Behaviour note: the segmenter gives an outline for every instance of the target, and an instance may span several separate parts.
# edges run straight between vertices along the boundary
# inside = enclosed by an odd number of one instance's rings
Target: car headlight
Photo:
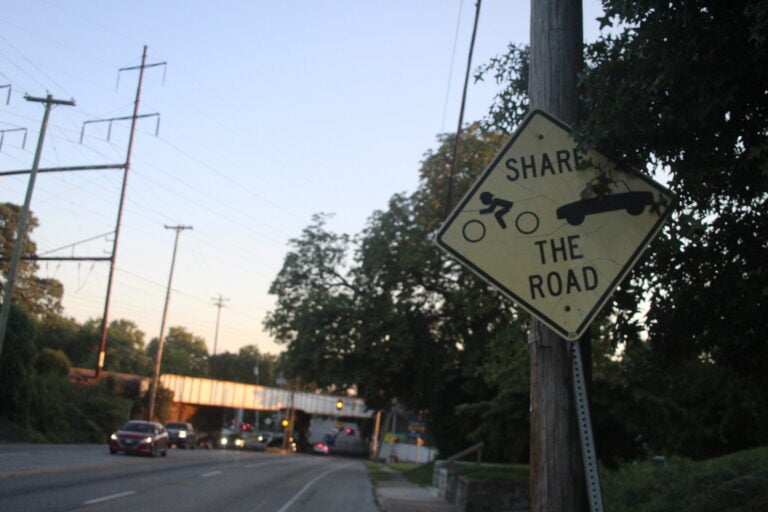
[[[186,438],[187,436],[187,435],[186,431],[181,431],[178,433],[178,437],[181,438]]]
[[[143,443],[151,443],[152,441],[152,437],[148,436],[143,439],[142,440]]]
[[[235,445],[238,447],[240,447],[244,446],[244,440],[240,439],[236,439],[235,441]]]
[[[118,439],[115,433],[112,433],[110,437],[111,440],[115,440],[116,441]]]
[[[220,440],[220,445],[225,446],[227,445],[228,441],[229,440],[225,437],[222,437]]]

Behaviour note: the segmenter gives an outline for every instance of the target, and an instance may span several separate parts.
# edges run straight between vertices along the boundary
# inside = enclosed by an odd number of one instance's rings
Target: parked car
[[[185,449],[188,448],[195,449],[197,444],[197,435],[195,430],[191,423],[185,422],[170,422],[165,425],[168,432],[170,445]]]
[[[111,435],[108,442],[110,454],[115,454],[119,451],[123,451],[127,454],[131,453],[142,454],[153,456],[158,453],[166,457],[169,446],[169,436],[167,431],[163,425],[155,422],[136,420],[131,420],[126,423],[116,432]]]

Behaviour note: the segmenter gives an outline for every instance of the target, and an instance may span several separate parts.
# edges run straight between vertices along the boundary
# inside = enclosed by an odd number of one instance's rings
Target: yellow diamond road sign
[[[566,124],[539,110],[532,112],[454,210],[438,234],[436,243],[566,339],[576,339],[582,334],[658,232],[671,211],[672,194],[661,185],[642,175],[619,169],[596,151],[580,154]]]

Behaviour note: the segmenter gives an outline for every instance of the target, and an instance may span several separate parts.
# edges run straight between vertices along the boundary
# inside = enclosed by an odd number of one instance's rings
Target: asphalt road
[[[46,445],[0,444],[0,509],[4,512],[110,511],[133,512],[170,511],[259,512],[379,512],[373,497],[373,491],[362,460],[308,455],[287,455],[242,451],[208,450],[170,450],[167,457],[110,455],[106,445]]]

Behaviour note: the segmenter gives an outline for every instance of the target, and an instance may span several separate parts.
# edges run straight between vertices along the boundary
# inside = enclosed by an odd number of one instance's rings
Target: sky
[[[205,339],[210,353],[235,352],[245,345],[256,345],[261,352],[276,354],[283,350],[263,329],[262,321],[276,303],[268,290],[294,240],[319,212],[334,214],[328,229],[352,235],[360,233],[375,210],[385,210],[392,195],[415,191],[423,154],[437,147],[437,134],[456,131],[475,9],[472,0],[250,0],[215,2],[192,0],[117,1],[91,0],[5,0],[0,11],[0,130],[6,130],[0,149],[0,172],[31,169],[44,111],[43,104],[26,100],[24,95],[76,101],[76,106],[55,106],[51,111],[40,168],[118,164],[126,159],[130,121],[101,121],[132,115],[138,77],[137,67],[146,45],[150,68],[145,71],[138,119],[118,245],[109,319],[132,319],[149,340],[159,335],[176,234],[165,226],[192,226],[180,232],[166,326],[180,326]],[[118,170],[39,173],[30,207],[40,224],[31,235],[42,257],[105,257],[112,251],[123,173]],[[108,262],[41,262],[38,274],[64,283],[64,314],[81,322],[103,315],[109,269]],[[525,0],[486,0],[482,3],[472,69],[505,52],[508,43],[529,43],[529,2]],[[485,117],[498,86],[490,82],[469,83],[464,122]],[[23,203],[30,175],[0,177],[0,202]],[[588,42],[598,37],[599,0],[584,0],[584,37]]]

